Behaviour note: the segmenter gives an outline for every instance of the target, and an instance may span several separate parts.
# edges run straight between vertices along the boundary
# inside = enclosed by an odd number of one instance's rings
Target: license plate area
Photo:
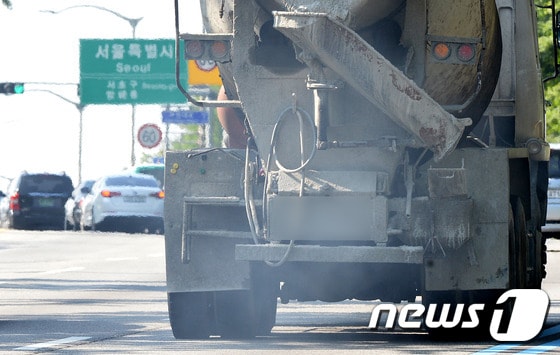
[[[127,203],[142,203],[146,202],[146,197],[144,196],[123,196],[123,201]]]
[[[51,198],[38,198],[37,201],[37,206],[42,208],[55,207],[56,205],[56,200]]]

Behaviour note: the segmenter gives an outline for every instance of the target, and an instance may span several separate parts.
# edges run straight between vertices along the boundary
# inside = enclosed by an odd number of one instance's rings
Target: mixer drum
[[[494,0],[410,0],[404,1],[380,0],[258,0],[255,2],[262,7],[261,24],[255,23],[255,33],[260,42],[266,42],[263,30],[272,18],[272,11],[287,11],[324,13],[355,31],[411,79],[439,104],[456,117],[470,117],[474,127],[484,112],[490,101],[499,77],[501,60],[501,37],[498,13]],[[211,32],[232,32],[233,0],[200,0],[205,26]],[[275,65],[264,60],[256,65],[270,66],[273,73],[282,74],[282,70],[272,70]],[[227,84],[229,71],[221,66],[222,76]],[[267,53],[269,58],[283,58],[277,53]],[[292,62],[282,59],[286,66]]]

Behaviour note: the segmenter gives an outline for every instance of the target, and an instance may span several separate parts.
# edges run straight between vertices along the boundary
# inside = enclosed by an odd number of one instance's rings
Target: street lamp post
[[[43,12],[54,14],[58,14],[67,10],[78,8],[92,8],[96,9],[113,14],[119,18],[124,20],[128,22],[131,27],[132,31],[132,38],[135,39],[136,37],[136,27],[143,17],[135,18],[130,18],[123,15],[113,10],[100,6],[84,4],[82,5],[76,5],[65,8],[57,11],[51,10],[40,10]],[[132,104],[131,123],[131,164],[133,167],[136,163],[135,150],[135,138],[136,140],[135,131],[135,104]]]
[[[83,110],[85,109],[85,105],[73,101],[59,94],[47,89],[32,89],[27,91],[46,92],[56,96],[66,102],[74,105],[79,112],[79,133],[78,156],[78,184],[80,184],[82,180],[82,158],[83,136]]]

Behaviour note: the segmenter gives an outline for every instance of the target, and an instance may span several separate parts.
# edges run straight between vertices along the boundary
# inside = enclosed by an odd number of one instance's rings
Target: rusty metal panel
[[[365,98],[379,107],[393,120],[413,134],[420,144],[429,147],[434,153],[437,161],[453,150],[461,137],[465,126],[470,124],[470,119],[460,120],[446,111],[420,87],[406,76],[352,30],[340,23],[333,21],[323,14],[311,13],[275,12],[275,28],[282,32],[307,53],[309,57],[318,60],[338,74]]]
[[[509,170],[508,149],[483,150],[479,149],[461,149],[456,151],[435,167],[460,167],[465,165],[467,193],[472,203],[472,209],[470,237],[461,247],[454,250],[449,248],[445,250],[445,255],[436,251],[426,258],[425,269],[425,284],[427,290],[448,290],[453,289],[462,290],[504,288],[509,285],[509,249],[508,208],[510,196],[509,185]],[[446,207],[442,204],[437,212],[441,214]],[[451,227],[451,233],[457,230]],[[457,217],[446,216],[450,219]],[[439,217],[445,219],[444,214]],[[436,203],[436,199],[430,203]],[[440,235],[445,232],[441,230]]]

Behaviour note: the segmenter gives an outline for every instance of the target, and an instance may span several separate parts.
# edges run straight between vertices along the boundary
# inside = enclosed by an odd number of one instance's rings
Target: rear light
[[[474,43],[441,42],[432,42],[432,54],[434,59],[438,61],[444,62],[450,64],[472,64],[474,58],[476,54],[476,44]]]
[[[212,57],[216,60],[221,59],[227,56],[229,52],[229,49],[228,42],[222,41],[216,41],[211,43],[210,49],[210,53]]]
[[[185,54],[187,58],[196,59],[198,59],[202,57],[205,51],[204,45],[203,45],[202,41],[198,40],[189,40],[191,41],[186,41],[185,46]]]
[[[433,53],[436,58],[436,59],[441,60],[447,59],[450,55],[451,51],[449,45],[440,42],[435,45],[433,49]]]
[[[221,62],[222,63],[231,61],[231,47],[232,35],[226,34],[205,34],[201,35],[187,34],[182,37],[184,40],[184,55],[186,60],[209,61]]]
[[[161,199],[162,199],[166,196],[165,195],[164,191],[160,191],[155,193],[150,194],[150,196],[155,197]]]
[[[9,202],[9,206],[10,210],[14,211],[18,211],[20,210],[19,197],[19,193],[16,192],[16,193],[11,196],[10,197]]]
[[[102,197],[111,198],[109,197],[121,196],[121,194],[122,193],[113,191],[107,190],[102,190],[100,194],[101,194]]]
[[[457,55],[458,59],[464,62],[467,62],[473,59],[475,51],[472,45],[468,44],[463,44],[458,47]]]

